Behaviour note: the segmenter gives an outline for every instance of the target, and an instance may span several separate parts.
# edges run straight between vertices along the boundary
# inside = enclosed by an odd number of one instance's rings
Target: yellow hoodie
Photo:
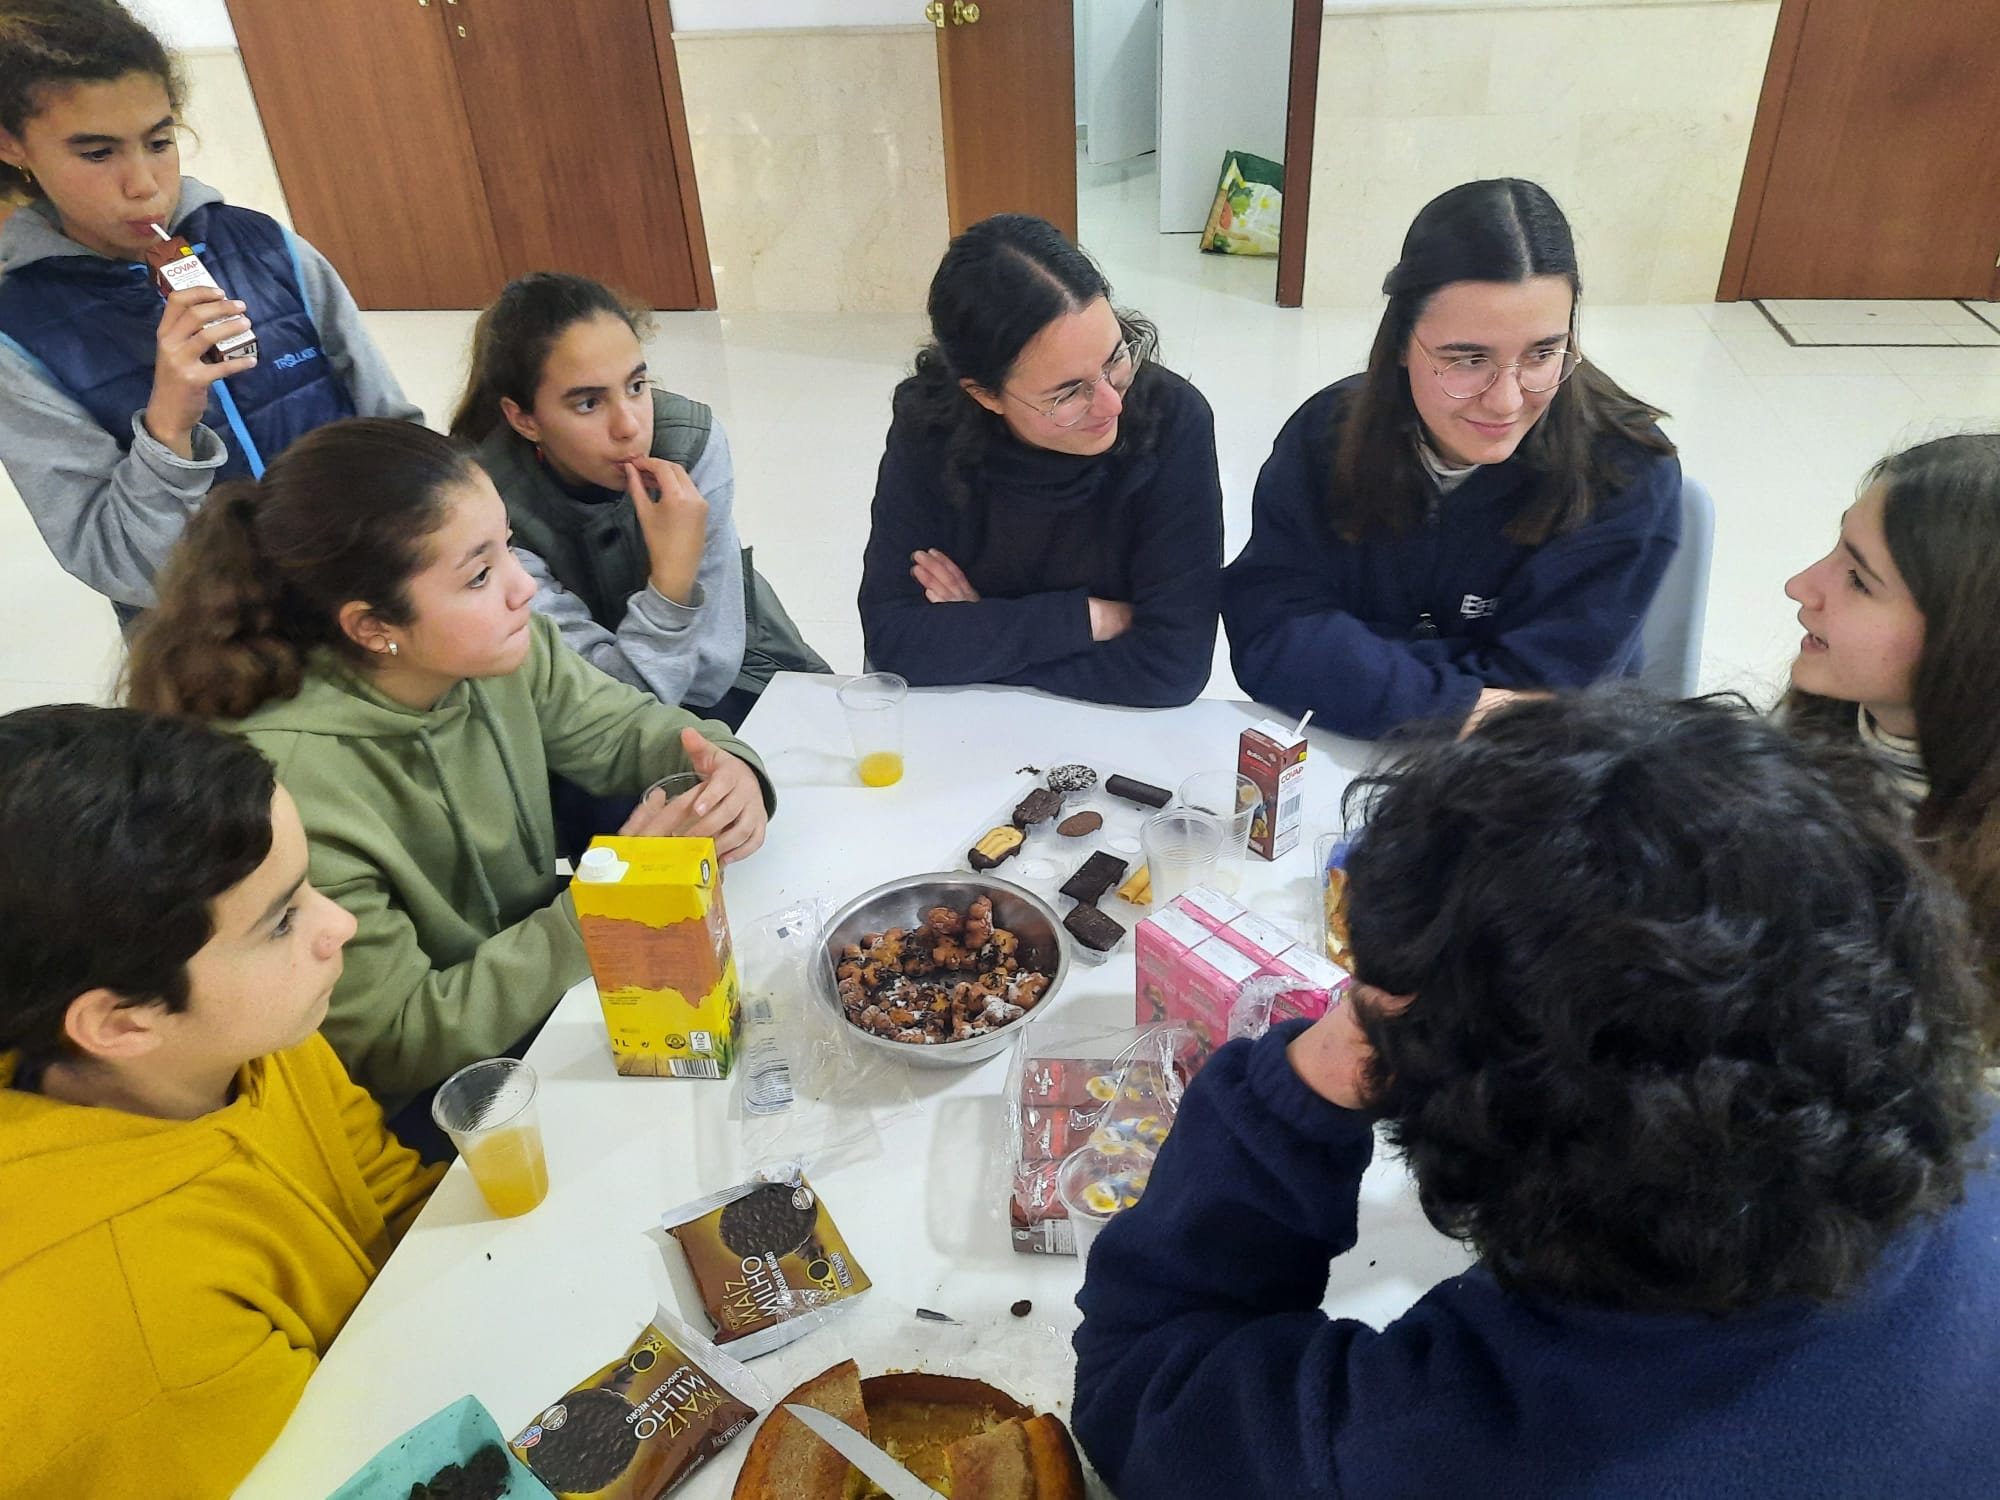
[[[226,1497],[278,1434],[312,1371],[440,1175],[387,1133],[379,1110],[317,1034],[306,1043],[245,1065],[230,1105],[194,1121],[170,1121],[64,1103],[11,1088],[16,1058],[0,1055],[0,1393],[0,1498]]]

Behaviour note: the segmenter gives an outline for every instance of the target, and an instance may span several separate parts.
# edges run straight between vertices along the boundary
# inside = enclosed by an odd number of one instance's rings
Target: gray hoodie
[[[61,567],[117,604],[143,609],[155,603],[153,577],[226,456],[219,437],[204,425],[194,428],[191,459],[182,459],[152,437],[135,411],[129,451],[15,346],[0,340],[0,460]],[[362,326],[354,300],[328,261],[313,247],[287,231],[297,253],[307,303],[325,349],[358,414],[422,422]],[[62,234],[50,205],[38,202],[15,212],[0,230],[0,274],[47,257],[96,254]],[[221,201],[219,192],[186,176],[170,229],[198,207]]]

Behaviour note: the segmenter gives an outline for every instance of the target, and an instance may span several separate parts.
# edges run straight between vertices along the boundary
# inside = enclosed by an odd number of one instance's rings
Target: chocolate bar
[[[1048,820],[1061,810],[1063,800],[1061,794],[1044,787],[1036,787],[1014,809],[1011,820],[1017,828],[1025,829]]]
[[[1126,869],[1125,862],[1106,852],[1100,851],[1090,855],[1076,871],[1060,888],[1060,893],[1082,904],[1093,904],[1122,877]]]
[[[1104,952],[1116,946],[1127,933],[1123,925],[1091,905],[1079,903],[1064,918],[1064,925],[1081,944],[1095,951]]]
[[[1105,781],[1105,791],[1110,794],[1135,803],[1163,809],[1171,800],[1172,794],[1165,789],[1119,775],[1114,774]]]

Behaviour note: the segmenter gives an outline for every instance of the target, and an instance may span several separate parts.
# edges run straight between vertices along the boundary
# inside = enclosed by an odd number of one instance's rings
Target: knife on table
[[[938,1500],[938,1493],[865,1436],[824,1411],[796,1403],[788,1403],[783,1408],[846,1459],[893,1500]]]

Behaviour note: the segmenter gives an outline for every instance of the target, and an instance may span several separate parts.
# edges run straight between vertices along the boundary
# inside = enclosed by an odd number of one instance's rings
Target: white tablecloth
[[[509,1435],[590,1372],[618,1357],[660,1301],[706,1329],[676,1244],[657,1228],[661,1211],[742,1179],[748,1166],[732,1107],[736,1083],[618,1078],[613,1069],[592,984],[569,991],[528,1055],[541,1078],[540,1111],[552,1188],[545,1203],[521,1219],[494,1220],[461,1164],[454,1167],[320,1366],[287,1428],[238,1494],[286,1500],[325,1496],[396,1435],[462,1395],[477,1394]],[[839,902],[889,878],[948,866],[1017,783],[1017,767],[1081,760],[1173,787],[1193,771],[1234,766],[1238,732],[1265,714],[1251,705],[1205,700],[1171,712],[1106,709],[1014,690],[914,691],[906,708],[906,778],[892,789],[864,789],[856,782],[833,678],[781,675],[743,727],[781,791],[764,849],[726,873],[726,905],[738,930],[762,915],[817,896]],[[815,1184],[874,1287],[828,1326],[751,1366],[774,1395],[850,1354],[867,1374],[910,1365],[989,1378],[1038,1406],[1066,1411],[1079,1263],[1013,1251],[1004,1210],[1003,1056],[965,1071],[912,1072],[918,1104],[888,1125],[877,1155],[815,1175]],[[1328,1310],[1381,1324],[1467,1262],[1463,1251],[1428,1228],[1401,1165],[1379,1157],[1364,1185],[1361,1246],[1335,1265]],[[1369,747],[1312,732],[1301,846],[1275,863],[1249,859],[1240,899],[1303,934],[1318,908],[1311,848],[1314,833],[1340,827],[1340,793],[1372,756]],[[1129,942],[1103,966],[1077,966],[1051,1011],[1055,1019],[1131,1024],[1134,972]],[[677,1493],[691,1500],[727,1496],[747,1444],[742,1438]],[[918,1306],[949,1314],[952,1326],[914,1320]],[[1034,1305],[1022,1319],[1007,1310],[1021,1298]]]

